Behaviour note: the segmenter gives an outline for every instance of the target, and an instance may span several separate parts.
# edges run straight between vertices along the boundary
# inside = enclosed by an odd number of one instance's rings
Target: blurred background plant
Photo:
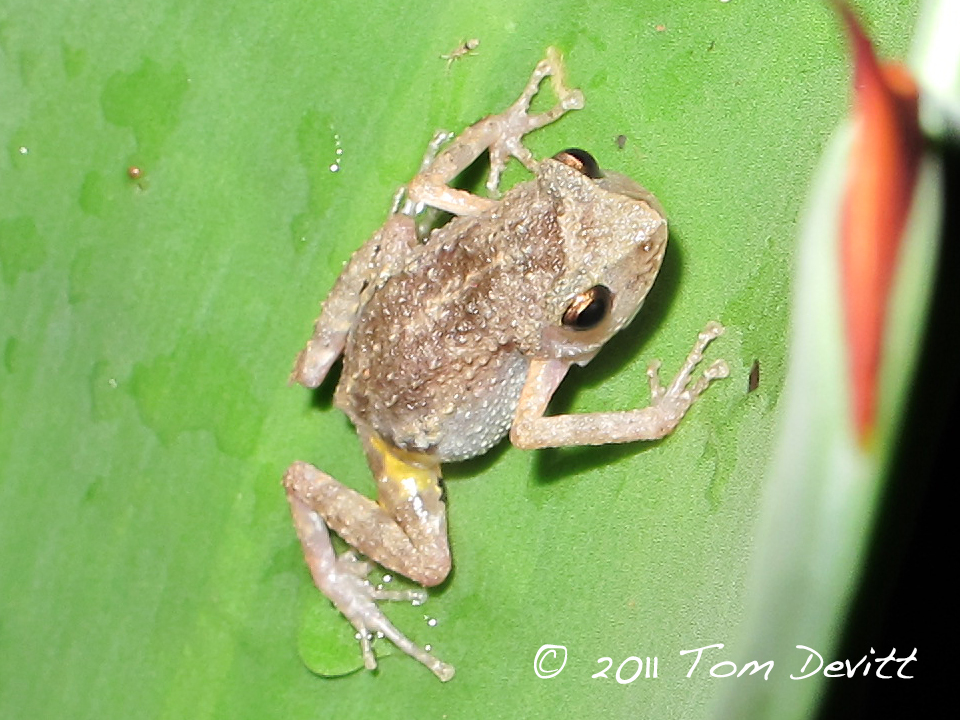
[[[848,33],[853,61],[854,98],[852,115],[840,125],[822,159],[804,215],[794,289],[788,368],[779,441],[767,478],[740,650],[742,659],[783,657],[790,648],[797,671],[773,676],[772,682],[727,688],[718,701],[720,717],[808,718],[825,695],[823,666],[831,677],[896,677],[901,664],[892,661],[877,675],[882,658],[915,659],[920,632],[906,638],[911,645],[896,648],[876,636],[878,624],[857,617],[888,597],[925,488],[921,468],[931,468],[923,453],[937,448],[957,382],[929,369],[957,359],[956,342],[941,342],[942,325],[930,321],[937,279],[952,284],[941,255],[948,181],[943,159],[960,125],[960,47],[947,37],[960,20],[960,4],[934,1],[923,6],[911,67],[879,59],[863,26],[849,4],[833,3]],[[884,687],[882,711],[893,712],[898,692],[916,710],[917,686],[904,688],[904,677],[925,676],[927,689],[937,662],[926,647],[924,668],[904,667],[896,688]],[[844,706],[849,717],[849,694],[833,680],[833,696],[820,710],[826,717]],[[799,669],[809,653],[800,643],[824,656]],[[940,295],[939,302],[941,316],[950,302]]]

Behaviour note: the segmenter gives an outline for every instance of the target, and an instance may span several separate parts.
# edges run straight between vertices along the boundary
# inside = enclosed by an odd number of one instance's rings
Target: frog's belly
[[[514,362],[503,367],[498,377],[490,378],[490,384],[484,392],[467,393],[453,404],[453,412],[444,416],[441,421],[441,431],[436,450],[440,463],[466,459],[483,453],[495,445],[508,433],[513,422],[521,391],[527,375],[528,361],[518,354]]]
[[[431,454],[440,462],[463,460],[484,453],[498,442],[509,432],[527,373],[528,360],[520,353],[504,352],[493,355],[479,370],[470,364],[453,363],[438,369],[436,373],[420,373],[415,384],[401,387],[368,385],[368,393],[356,395],[342,384],[338,388],[336,404],[347,413],[361,432],[367,428],[398,448]]]

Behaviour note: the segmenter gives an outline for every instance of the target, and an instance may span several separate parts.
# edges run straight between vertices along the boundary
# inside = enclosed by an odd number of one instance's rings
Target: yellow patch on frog
[[[388,444],[378,437],[374,436],[369,439],[372,446],[381,456],[383,465],[383,473],[385,478],[402,485],[409,480],[414,482],[418,491],[422,492],[431,487],[435,487],[440,476],[439,464],[429,455],[400,449]]]

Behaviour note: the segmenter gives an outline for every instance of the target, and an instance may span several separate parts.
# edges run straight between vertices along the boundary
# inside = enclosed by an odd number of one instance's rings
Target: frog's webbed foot
[[[703,359],[703,354],[707,346],[724,332],[724,327],[718,322],[712,321],[699,333],[697,341],[673,381],[666,388],[662,385],[659,377],[660,361],[652,361],[646,370],[652,399],[651,405],[660,409],[665,418],[672,420],[675,426],[694,402],[706,389],[712,381],[729,377],[729,368],[725,360],[715,360],[695,382],[691,382],[694,369]]]
[[[537,163],[522,141],[524,135],[556,120],[568,111],[583,108],[584,100],[581,91],[567,87],[563,78],[563,65],[559,53],[553,48],[549,48],[545,59],[538,63],[520,97],[508,108],[500,114],[488,116],[467,128],[440,152],[439,147],[449,138],[446,134],[438,133],[431,144],[419,173],[408,183],[403,211],[414,215],[428,206],[459,215],[476,215],[494,206],[496,201],[449,187],[449,183],[486,150],[490,154],[490,169],[486,186],[493,195],[498,192],[501,175],[510,157],[515,157],[531,171],[535,170]],[[558,102],[554,107],[542,113],[528,114],[531,100],[536,95],[543,80],[550,76]]]
[[[498,192],[500,177],[510,157],[516,157],[530,172],[535,170],[536,162],[530,152],[522,143],[522,137],[529,132],[553,122],[570,110],[583,109],[584,99],[581,90],[568,88],[565,82],[563,62],[559,52],[551,46],[547,51],[547,57],[537,65],[522,94],[513,105],[501,114],[490,119],[498,119],[502,127],[500,138],[489,146],[490,168],[486,188],[493,193]],[[559,103],[546,112],[534,115],[528,114],[531,101],[538,91],[541,82],[549,76]]]
[[[413,642],[395,627],[378,606],[378,601],[409,601],[419,605],[427,599],[427,592],[417,590],[386,590],[371,583],[367,577],[371,567],[369,563],[358,559],[351,550],[336,557],[327,526],[323,519],[295,494],[288,494],[292,515],[314,582],[321,591],[356,629],[365,667],[372,670],[378,666],[371,642],[374,637],[385,637],[401,650],[426,666],[443,682],[454,676],[454,667],[442,661]]]

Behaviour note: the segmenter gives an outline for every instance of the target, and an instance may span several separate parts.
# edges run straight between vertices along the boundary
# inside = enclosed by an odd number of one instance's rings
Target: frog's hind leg
[[[451,563],[447,537],[445,506],[439,481],[439,466],[434,465],[437,471],[405,463],[392,453],[381,458],[373,456],[370,462],[377,480],[379,499],[375,502],[307,463],[294,463],[287,471],[284,482],[289,497],[297,497],[322,517],[326,524],[352,547],[383,566],[428,587],[441,583],[449,573]]]
[[[321,313],[315,324],[313,335],[296,359],[290,380],[312,388],[320,385],[337,359],[343,352],[348,335],[356,322],[366,297],[384,278],[394,274],[404,265],[418,244],[416,226],[411,218],[398,214],[392,214],[381,228],[360,248],[353,254],[341,273],[323,304]]]
[[[357,630],[366,668],[376,668],[376,659],[371,646],[371,636],[380,632],[400,649],[426,666],[441,680],[449,680],[454,675],[454,668],[436,658],[402,634],[387,618],[376,603],[382,600],[408,600],[422,602],[427,598],[424,591],[387,591],[374,587],[366,578],[370,566],[349,552],[336,556],[329,533],[331,528],[353,547],[381,564],[425,585],[436,585],[449,573],[450,559],[446,536],[445,509],[439,484],[439,469],[406,466],[400,458],[400,465],[413,470],[396,476],[398,457],[373,461],[379,452],[371,447],[371,466],[395,473],[393,480],[378,474],[381,495],[379,504],[342,485],[329,475],[306,463],[294,463],[287,471],[284,482],[294,522],[315,583]]]

